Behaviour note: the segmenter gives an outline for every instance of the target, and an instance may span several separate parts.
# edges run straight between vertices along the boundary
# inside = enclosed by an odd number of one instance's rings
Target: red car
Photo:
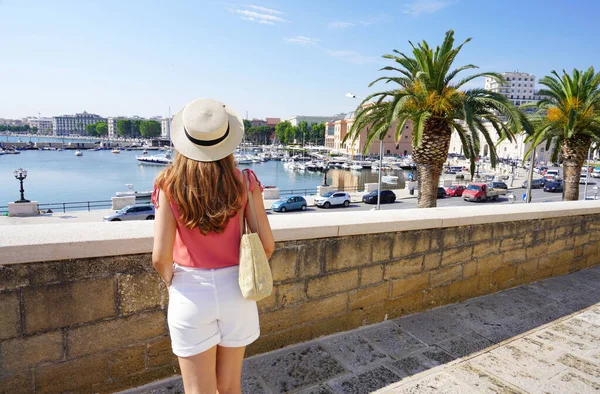
[[[466,187],[462,185],[455,185],[448,187],[446,190],[446,195],[449,197],[461,197]]]

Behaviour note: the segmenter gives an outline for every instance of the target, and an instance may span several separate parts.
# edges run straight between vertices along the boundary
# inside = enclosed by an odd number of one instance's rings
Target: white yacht
[[[134,184],[126,184],[128,190],[124,192],[116,192],[116,196],[119,197],[128,197],[132,196],[139,197],[151,197],[153,191],[135,191],[133,185]]]
[[[343,163],[341,166],[341,168],[346,170],[351,169],[351,165],[347,163]]]
[[[76,150],[75,155],[76,156],[82,156],[83,154],[81,150]]]
[[[362,170],[363,168],[363,166],[361,164],[355,163],[350,166],[350,168],[353,170]]]
[[[120,149],[118,148],[114,149],[111,151],[113,154],[120,154]]]
[[[172,164],[173,160],[165,155],[143,155],[141,156],[136,156],[136,158],[140,164],[151,165],[166,166]]]

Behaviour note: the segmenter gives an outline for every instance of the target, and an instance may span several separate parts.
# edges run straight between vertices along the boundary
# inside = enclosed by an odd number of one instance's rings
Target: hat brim
[[[241,142],[244,134],[244,127],[243,120],[236,111],[228,107],[224,107],[229,117],[229,134],[227,138],[218,144],[211,146],[200,146],[195,144],[187,138],[184,131],[183,118],[183,109],[176,114],[171,123],[171,139],[174,146],[179,153],[186,157],[197,161],[208,162],[221,160],[234,152]]]

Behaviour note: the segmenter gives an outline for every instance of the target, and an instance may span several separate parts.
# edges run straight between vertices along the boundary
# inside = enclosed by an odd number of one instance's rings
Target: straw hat
[[[173,118],[171,126],[171,136],[172,142],[178,152],[188,158],[199,161],[207,162],[219,160],[233,153],[242,140],[244,132],[243,120],[234,109],[227,106],[224,103],[204,98],[195,100],[189,103]]]

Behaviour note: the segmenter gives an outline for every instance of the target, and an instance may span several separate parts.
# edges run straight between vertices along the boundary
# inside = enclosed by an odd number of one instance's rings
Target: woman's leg
[[[245,350],[245,346],[241,347],[229,347],[217,346],[216,364],[217,388],[219,394],[241,394],[241,384],[242,366]]]
[[[215,394],[217,389],[216,368],[217,350],[217,346],[214,346],[209,349],[196,355],[188,357],[179,357],[179,363],[183,379],[184,389],[186,394]]]

